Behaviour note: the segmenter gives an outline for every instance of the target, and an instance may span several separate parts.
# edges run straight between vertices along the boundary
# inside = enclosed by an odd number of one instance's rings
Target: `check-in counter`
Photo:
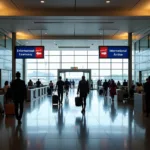
[[[27,101],[29,102],[33,100],[41,97],[47,95],[47,90],[48,86],[44,86],[40,87],[35,87],[31,88],[31,87],[27,89]]]

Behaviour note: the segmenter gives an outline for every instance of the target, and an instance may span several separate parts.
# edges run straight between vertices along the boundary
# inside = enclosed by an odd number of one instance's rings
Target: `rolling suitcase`
[[[75,100],[75,105],[77,106],[81,106],[82,104],[81,98],[80,97],[76,97]]]
[[[12,103],[7,103],[9,104],[5,104],[4,109],[5,107],[5,114],[6,116],[11,115],[15,115],[15,105]]]
[[[59,97],[57,95],[53,95],[52,98],[52,104],[54,105],[58,104]]]

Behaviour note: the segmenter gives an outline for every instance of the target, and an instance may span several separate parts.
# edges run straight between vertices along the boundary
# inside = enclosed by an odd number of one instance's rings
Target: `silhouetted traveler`
[[[29,86],[33,86],[33,84],[32,80],[29,80],[28,85]]]
[[[59,80],[58,82],[57,80],[56,88],[58,92],[59,102],[59,104],[62,104],[63,99],[63,95],[64,83],[62,80],[62,77],[60,75]]]
[[[37,83],[36,81],[36,86],[39,87],[41,86],[41,81],[38,79]]]
[[[8,99],[8,90],[10,87],[9,86],[9,82],[7,81],[5,81],[4,88],[5,101],[5,103]]]
[[[74,89],[75,87],[75,81],[73,79],[72,83]]]
[[[103,83],[104,95],[107,96],[107,91],[109,86],[107,81],[106,79],[104,83]]]
[[[66,92],[66,96],[68,96],[69,88],[70,84],[68,80],[67,78],[64,84],[65,92]]]
[[[26,88],[25,83],[24,81],[20,79],[21,74],[18,72],[17,71],[16,76],[17,79],[13,81],[11,86],[12,90],[12,96],[15,106],[15,111],[16,119],[18,120],[18,124],[21,124],[21,120],[23,113],[23,107],[25,95]],[[20,113],[18,113],[18,107],[20,107]]]
[[[150,76],[144,86],[145,97],[146,109],[146,117],[148,117],[150,112]]]
[[[117,87],[113,79],[112,81],[109,88],[110,88],[110,95],[112,99],[113,103],[114,101],[114,97],[116,94],[116,89]]]
[[[79,82],[77,94],[81,93],[80,94],[80,97],[82,101],[82,111],[80,112],[85,113],[86,103],[87,94],[89,93],[89,85],[87,81],[85,80],[85,76],[82,76],[82,80]]]
[[[125,80],[124,79],[123,86],[127,86],[127,81]]]
[[[50,81],[49,86],[50,91],[49,93],[51,96],[54,89],[54,85],[52,81]]]
[[[121,85],[121,84],[118,80],[117,85],[119,88]]]

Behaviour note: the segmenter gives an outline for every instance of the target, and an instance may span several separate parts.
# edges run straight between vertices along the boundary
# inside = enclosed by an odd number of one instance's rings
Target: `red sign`
[[[42,46],[38,46],[38,48],[37,46],[35,50],[36,52],[36,58],[43,58],[44,56],[43,47]]]
[[[100,51],[99,56],[100,54],[100,58],[107,58],[108,56],[108,47],[106,46],[101,46],[99,50]]]

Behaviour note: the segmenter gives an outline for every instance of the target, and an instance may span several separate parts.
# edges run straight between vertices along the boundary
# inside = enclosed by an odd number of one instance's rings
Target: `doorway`
[[[60,75],[64,81],[67,79],[70,81],[74,80],[75,82],[75,87],[77,87],[79,82],[80,81],[82,76],[84,75],[86,79],[87,80],[91,81],[91,70],[89,69],[76,69],[78,70],[70,69],[58,69],[58,77],[57,77],[58,79]]]

